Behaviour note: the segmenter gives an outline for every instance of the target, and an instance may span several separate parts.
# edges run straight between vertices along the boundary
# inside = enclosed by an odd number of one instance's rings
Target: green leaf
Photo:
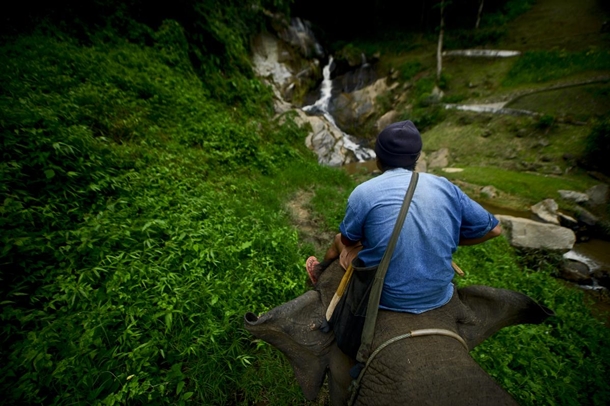
[[[51,169],[48,169],[44,171],[44,173],[47,179],[50,179],[54,177],[55,176],[55,172]]]
[[[185,383],[184,381],[180,381],[177,386],[176,390],[176,394],[179,395],[183,389],[185,385]]]

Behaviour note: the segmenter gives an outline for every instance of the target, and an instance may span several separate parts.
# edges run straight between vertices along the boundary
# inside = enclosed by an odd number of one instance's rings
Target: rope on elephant
[[[373,359],[374,359],[379,352],[388,346],[396,342],[406,338],[433,335],[441,335],[450,337],[455,339],[463,345],[467,352],[469,351],[468,345],[461,336],[456,333],[449,330],[431,328],[433,329],[424,329],[414,330],[405,334],[394,337],[381,344],[371,355],[358,375],[357,379],[353,381],[349,388],[351,395],[347,406],[353,405],[357,395],[361,380]]]

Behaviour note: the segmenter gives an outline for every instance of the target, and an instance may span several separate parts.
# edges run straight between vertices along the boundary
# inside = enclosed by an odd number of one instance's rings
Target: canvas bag
[[[345,274],[351,274],[346,290],[341,297],[328,322],[334,332],[337,345],[344,353],[360,362],[366,362],[371,352],[371,347],[383,283],[391,257],[406,216],[418,179],[418,172],[412,172],[412,177],[391,237],[380,264],[376,266],[364,267],[361,260],[357,257],[352,261],[351,268]]]

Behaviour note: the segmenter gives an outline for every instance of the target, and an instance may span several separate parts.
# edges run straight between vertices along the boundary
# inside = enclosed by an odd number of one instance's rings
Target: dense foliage
[[[421,32],[434,33],[439,27],[441,0],[419,0],[399,1],[395,0],[367,1],[335,1],[330,3],[320,0],[296,0],[293,9],[296,14],[311,21],[321,29],[320,34],[332,41],[341,39],[368,38],[383,36],[386,40],[397,32]],[[447,45],[451,48],[459,46],[476,46],[495,41],[507,34],[503,25],[529,9],[534,2],[533,0],[484,0],[480,15],[481,0],[445,0],[443,4],[445,9],[445,27],[451,31]],[[474,30],[478,16],[480,19],[479,29]]]
[[[475,349],[472,354],[479,364],[488,372],[523,405],[550,405],[559,404],[604,405],[610,397],[610,389],[607,384],[610,373],[610,350],[606,344],[610,338],[610,331],[593,318],[584,302],[583,292],[579,292],[551,277],[555,269],[553,260],[540,262],[534,269],[519,266],[520,261],[504,239],[500,238],[478,246],[461,248],[455,257],[457,264],[466,264],[467,277],[456,279],[458,286],[473,284],[490,284],[495,287],[515,290],[526,294],[553,310],[555,315],[542,324],[535,326],[515,326],[502,330],[492,339],[485,342]]]
[[[303,134],[290,120],[280,127],[268,118],[269,92],[259,81],[246,78],[257,98],[241,99],[241,110],[214,98],[179,50],[168,48],[163,35],[169,30],[180,32],[179,23],[166,21],[155,34],[162,39],[149,47],[117,41],[84,46],[66,36],[60,39],[39,35],[17,37],[2,47],[0,112],[2,129],[0,178],[2,239],[1,329],[3,402],[56,404],[179,403],[189,400],[205,404],[223,404],[242,396],[239,381],[255,350],[241,328],[241,316],[247,311],[261,311],[276,303],[291,299],[304,289],[297,235],[283,213],[280,197],[318,177],[332,182],[345,176],[318,166],[302,144]],[[299,161],[301,173],[288,166]]]
[[[304,132],[289,119],[279,122],[271,117],[271,92],[251,74],[247,60],[247,35],[266,23],[262,7],[286,8],[287,1],[254,2],[246,9],[236,2],[184,1],[158,8],[140,1],[98,0],[89,9],[78,1],[49,2],[36,9],[29,1],[17,3],[17,12],[3,14],[3,42],[0,48],[0,279],[1,404],[305,404],[285,359],[268,346],[251,338],[241,327],[245,311],[260,312],[295,297],[306,288],[302,262],[314,249],[302,244],[283,207],[296,190],[312,191],[311,209],[324,228],[335,230],[353,181],[343,172],[318,166],[314,157],[303,145]],[[541,326],[516,327],[501,333],[476,351],[477,360],[523,404],[603,404],[608,395],[609,355],[601,343],[608,342],[608,332],[591,316],[580,295],[550,278],[548,269],[524,272],[505,241],[459,250],[457,261],[470,275],[458,283],[481,283],[521,290],[554,309],[558,316]],[[416,75],[419,65],[404,67],[404,76]],[[428,87],[421,87],[422,104]]]
[[[610,117],[605,117],[605,118],[596,123],[587,137],[586,142],[586,160],[585,164],[610,176],[610,162],[607,160],[610,153]]]

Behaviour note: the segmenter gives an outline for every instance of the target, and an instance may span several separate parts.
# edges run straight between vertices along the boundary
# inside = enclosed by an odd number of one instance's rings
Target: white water
[[[301,109],[304,111],[313,114],[320,113],[328,120],[331,125],[338,129],[343,135],[342,141],[345,148],[353,152],[358,162],[362,162],[374,159],[376,156],[373,150],[358,145],[352,136],[342,131],[336,124],[334,119],[328,110],[329,105],[332,94],[332,90],[331,69],[333,61],[333,57],[330,55],[328,64],[323,69],[323,80],[321,85],[320,98],[312,105],[306,106]]]

